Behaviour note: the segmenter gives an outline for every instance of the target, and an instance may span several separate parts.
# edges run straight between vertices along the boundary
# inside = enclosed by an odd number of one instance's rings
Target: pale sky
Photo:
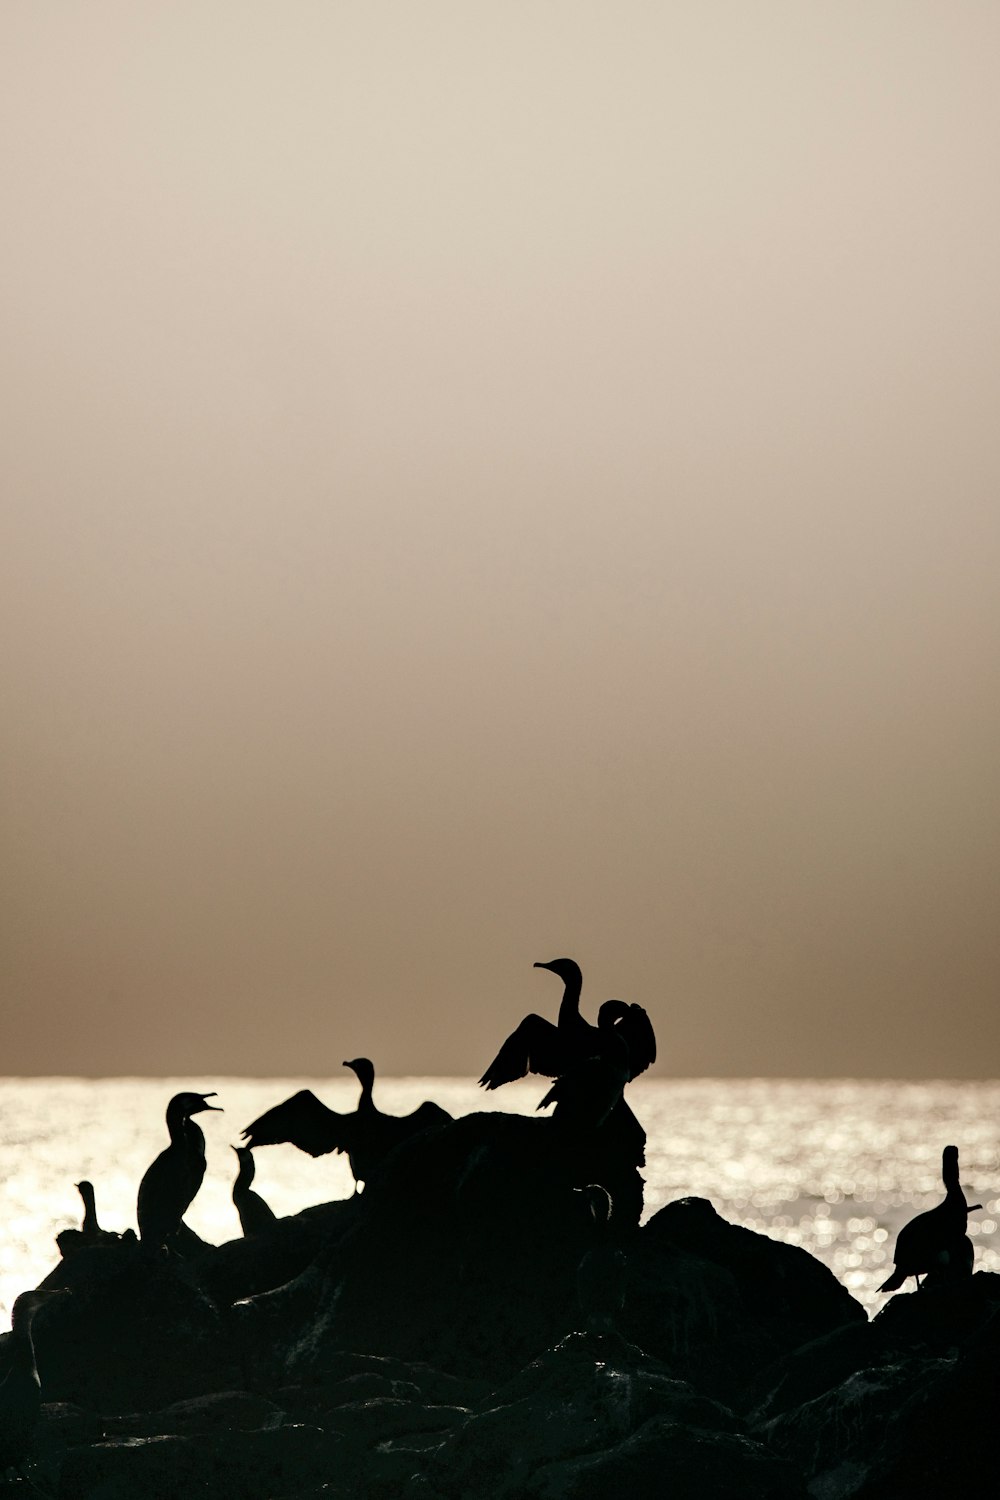
[[[560,984],[531,963],[569,954],[583,965],[585,1013],[611,995],[644,1004],[655,1021],[663,1075],[995,1076],[1000,1070],[1000,7],[993,1],[526,3],[6,0],[0,11],[2,541],[0,545],[3,1073],[332,1074],[345,1056],[370,1055],[380,1072],[479,1074],[523,1013],[556,1014]]]

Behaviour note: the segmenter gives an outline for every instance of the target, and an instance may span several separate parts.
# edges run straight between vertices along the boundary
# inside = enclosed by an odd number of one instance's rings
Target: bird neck
[[[942,1168],[942,1177],[947,1199],[951,1201],[960,1200],[964,1207],[966,1201],[960,1185],[959,1166],[957,1154],[945,1153]]]
[[[200,1127],[188,1116],[183,1122],[179,1139],[186,1152],[203,1158],[205,1154],[205,1136]]]
[[[361,1093],[358,1104],[358,1112],[365,1113],[376,1112],[373,1097],[374,1069],[370,1064],[366,1066],[358,1066],[352,1069],[355,1073],[361,1086]]]
[[[248,1191],[255,1175],[255,1165],[252,1159],[240,1158],[237,1178],[234,1184],[234,1197],[237,1191],[244,1192]]]
[[[582,989],[582,973],[578,970],[566,978],[564,982],[564,992],[558,1015],[558,1023],[559,1027],[573,1026],[580,1021],[579,1007]]]
[[[191,1124],[190,1118],[184,1104],[172,1099],[168,1105],[166,1115],[166,1120],[169,1136],[172,1143],[183,1142],[187,1137],[187,1132]]]
[[[96,1213],[95,1195],[93,1187],[89,1183],[81,1186],[79,1190],[84,1204],[84,1215],[82,1225],[83,1232],[89,1234],[96,1234],[101,1232]]]
[[[10,1352],[9,1368],[32,1375],[37,1383],[38,1378],[32,1334],[32,1324],[35,1308],[29,1308],[18,1311],[15,1306],[11,1324],[11,1336],[8,1347]]]

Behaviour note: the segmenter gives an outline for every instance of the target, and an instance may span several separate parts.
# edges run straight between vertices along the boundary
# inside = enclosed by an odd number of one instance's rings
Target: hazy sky
[[[1000,1070],[1000,7],[993,1],[518,3],[6,0],[0,9],[2,625],[2,1072],[325,1073],[364,1053],[384,1072],[479,1073],[526,1010],[554,1016],[561,987],[532,962],[569,954],[583,965],[585,1011],[611,995],[641,1002],[655,1019],[664,1074],[996,1075]]]

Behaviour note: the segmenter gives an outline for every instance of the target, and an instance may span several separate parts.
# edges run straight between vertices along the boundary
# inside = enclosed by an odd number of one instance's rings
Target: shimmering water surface
[[[983,1211],[969,1216],[978,1269],[1000,1270],[1000,1081],[978,1083],[772,1080],[639,1081],[629,1088],[629,1101],[647,1130],[646,1215],[682,1195],[706,1196],[727,1219],[803,1246],[823,1261],[871,1311],[885,1301],[875,1290],[887,1273],[896,1231],[907,1218],[941,1200],[940,1161],[944,1144],[959,1145],[962,1186]],[[186,1220],[205,1239],[219,1243],[241,1233],[230,1193],[237,1159],[228,1148],[256,1115],[307,1085],[335,1110],[353,1109],[358,1085],[347,1075],[334,1079],[0,1080],[0,1315],[6,1328],[12,1298],[41,1279],[59,1257],[52,1236],[82,1217],[75,1183],[86,1176],[95,1183],[100,1221],[107,1228],[135,1227],[136,1188],[145,1168],[166,1143],[164,1112],[168,1097],[182,1089],[216,1089],[226,1113],[199,1116],[207,1137],[208,1173]],[[289,1145],[258,1149],[256,1187],[279,1215],[352,1192],[354,1181],[340,1157],[312,1159]],[[402,1114],[431,1097],[457,1116],[484,1108],[531,1113],[546,1087],[533,1080],[485,1096],[471,1080],[406,1078],[377,1080],[377,1099],[383,1110]]]

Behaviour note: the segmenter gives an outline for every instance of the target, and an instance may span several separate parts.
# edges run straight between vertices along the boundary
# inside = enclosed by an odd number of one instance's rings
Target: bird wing
[[[556,1025],[535,1014],[529,1014],[507,1038],[480,1080],[480,1084],[487,1089],[492,1089],[532,1073],[555,1078],[562,1072],[567,1060],[565,1042]]]
[[[615,1028],[628,1045],[630,1078],[634,1079],[640,1073],[648,1068],[656,1059],[656,1047],[655,1034],[647,1013],[643,1007],[633,1003],[628,1005],[615,1024]]]
[[[267,1144],[290,1143],[314,1157],[335,1151],[346,1152],[352,1146],[355,1114],[343,1115],[328,1108],[307,1088],[266,1112],[243,1131],[242,1136],[251,1148]]]

